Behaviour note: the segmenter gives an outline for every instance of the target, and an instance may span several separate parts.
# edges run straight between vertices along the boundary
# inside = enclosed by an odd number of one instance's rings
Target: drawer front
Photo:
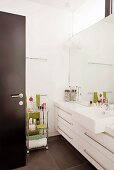
[[[79,124],[75,121],[73,121],[73,128],[72,128],[74,133],[77,135],[79,135]]]
[[[71,123],[62,117],[58,114],[57,117],[57,121],[58,129],[59,133],[65,137],[77,150],[78,148],[78,136],[75,132],[74,134],[74,128],[78,127],[77,126],[77,125],[76,123],[75,127],[73,123]]]
[[[73,132],[67,127],[59,121],[58,120],[58,124],[57,128],[59,133],[63,136],[71,143],[72,143],[73,139]]]
[[[92,132],[86,129],[81,126],[79,126],[79,133],[80,137],[81,137],[86,141],[95,147],[108,158],[112,161],[114,161],[114,138],[104,133],[96,134],[95,134]]]
[[[87,142],[83,142],[85,141],[80,138],[79,139],[79,150],[85,157],[87,159],[99,170],[113,170],[114,168],[114,162],[109,159],[100,152],[94,147]]]
[[[73,137],[72,143],[71,143],[78,151],[78,141],[79,143],[78,138],[79,138],[78,135],[74,134]]]
[[[74,124],[70,123],[60,116],[58,114],[57,120],[58,118],[58,122],[60,122],[65,125],[65,126],[71,130],[73,130],[73,125]]]
[[[67,123],[72,124],[72,114],[64,111],[65,110],[63,110],[59,108],[58,107],[57,112],[58,116],[65,120]]]

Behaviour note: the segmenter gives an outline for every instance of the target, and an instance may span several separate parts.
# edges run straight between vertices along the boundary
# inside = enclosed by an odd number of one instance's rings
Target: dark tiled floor
[[[27,166],[23,168],[15,169],[18,170],[96,170],[81,154],[65,140],[62,136],[57,136],[59,137],[53,137],[49,138],[49,143],[48,141],[49,149],[50,150],[45,150],[45,149],[33,151],[27,157]]]

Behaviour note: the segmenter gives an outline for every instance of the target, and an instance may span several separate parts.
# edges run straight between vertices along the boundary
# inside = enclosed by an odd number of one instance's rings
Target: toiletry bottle
[[[67,90],[66,88],[65,93],[64,100],[68,102],[70,101],[70,90],[69,89]]]
[[[90,99],[90,106],[94,105],[93,104],[93,103]]]
[[[100,93],[99,97],[100,103],[103,103],[103,97],[101,93]]]
[[[76,91],[77,90],[73,89],[71,91],[71,101],[76,101]]]
[[[81,91],[81,87],[78,87],[78,101],[81,101],[81,96],[82,98],[81,94],[82,95]]]

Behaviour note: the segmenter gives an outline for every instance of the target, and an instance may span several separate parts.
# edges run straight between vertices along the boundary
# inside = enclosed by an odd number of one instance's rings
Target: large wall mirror
[[[112,14],[96,24],[85,30],[75,35],[72,40],[72,45],[70,49],[71,53],[70,54],[70,84],[73,86],[77,86],[75,85],[81,86],[82,96],[82,100],[88,100],[90,96],[89,95],[94,92],[96,91],[100,92],[104,91],[108,94],[107,95],[111,102],[114,102],[114,14]]]

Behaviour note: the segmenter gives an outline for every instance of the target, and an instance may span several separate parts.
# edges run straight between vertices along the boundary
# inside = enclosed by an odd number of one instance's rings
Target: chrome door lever
[[[19,94],[14,94],[10,96],[13,98],[23,98],[23,94],[21,93]]]

